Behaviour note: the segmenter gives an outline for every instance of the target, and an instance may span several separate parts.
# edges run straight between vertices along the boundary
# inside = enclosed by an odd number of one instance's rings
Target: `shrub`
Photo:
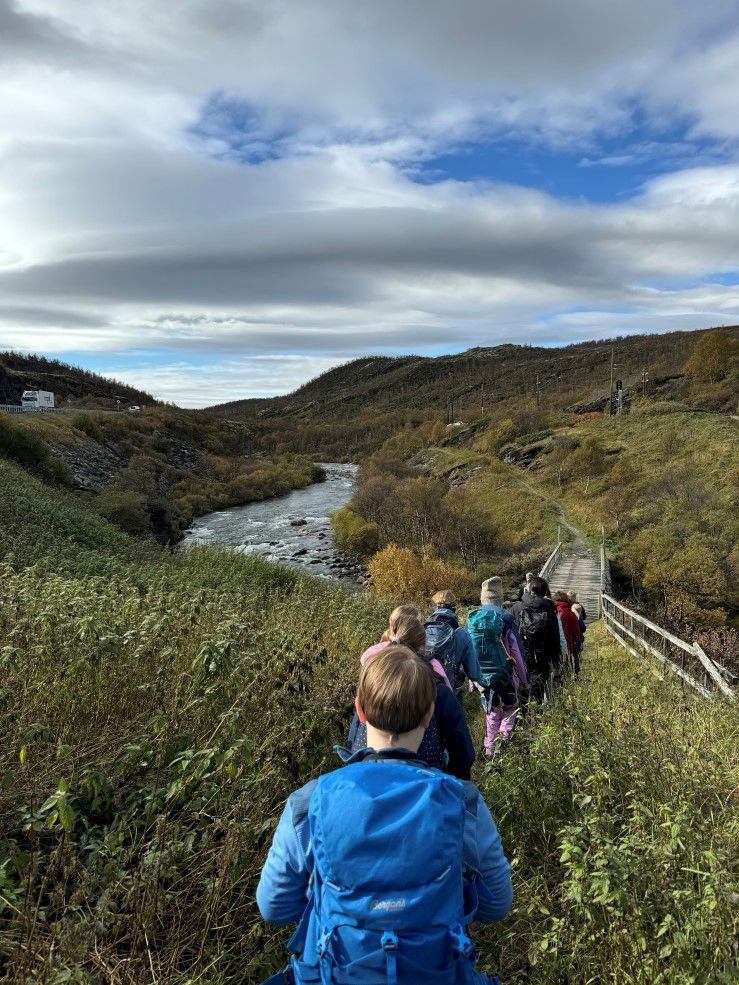
[[[380,545],[380,533],[376,523],[368,522],[347,506],[332,515],[331,520],[336,544],[339,548],[362,558],[368,557],[376,552]]]
[[[85,433],[94,440],[99,442],[102,441],[103,433],[99,423],[95,418],[90,415],[84,414],[77,414],[72,419],[71,423],[74,428]]]
[[[146,497],[131,491],[111,489],[103,492],[97,497],[95,504],[97,511],[105,518],[127,533],[137,536],[145,536],[151,533],[151,526]]]
[[[479,593],[479,585],[474,577],[464,569],[434,557],[420,555],[391,543],[371,559],[368,566],[372,582],[372,590],[375,595],[396,603],[405,602],[427,605],[433,593],[441,588],[451,589],[460,600],[475,600]]]
[[[37,469],[42,468],[47,464],[50,456],[50,449],[44,440],[24,422],[15,422],[8,414],[0,413],[0,455],[14,460],[24,466]]]

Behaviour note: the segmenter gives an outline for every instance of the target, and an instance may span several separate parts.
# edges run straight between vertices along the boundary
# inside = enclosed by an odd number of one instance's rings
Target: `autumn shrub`
[[[442,588],[450,589],[460,600],[473,600],[479,597],[479,585],[473,575],[464,569],[434,557],[421,555],[409,549],[390,544],[372,557],[368,564],[373,595],[394,603],[408,602],[426,606],[433,593]]]
[[[350,507],[346,506],[332,515],[331,520],[336,545],[341,549],[361,558],[367,558],[378,551],[380,544],[380,534],[377,525],[366,520],[353,511]]]

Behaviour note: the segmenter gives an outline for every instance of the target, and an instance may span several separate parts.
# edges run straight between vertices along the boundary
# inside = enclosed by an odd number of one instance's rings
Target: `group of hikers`
[[[335,747],[343,766],[311,781],[288,798],[257,887],[257,904],[264,919],[278,925],[298,924],[289,944],[290,965],[263,983],[298,985],[481,985],[498,981],[476,969],[475,948],[466,930],[473,919],[492,924],[509,914],[513,898],[510,870],[495,823],[476,786],[470,780],[475,751],[463,708],[464,690],[478,691],[486,722],[483,753],[493,758],[505,747],[529,703],[548,700],[559,677],[567,668],[579,673],[587,612],[567,592],[550,593],[547,581],[528,572],[524,586],[506,599],[500,576],[482,582],[479,608],[470,611],[465,628],[460,625],[455,594],[445,589],[433,595],[434,610],[426,620],[418,608],[404,604],[393,611],[381,640],[363,653],[353,719],[345,747]]]

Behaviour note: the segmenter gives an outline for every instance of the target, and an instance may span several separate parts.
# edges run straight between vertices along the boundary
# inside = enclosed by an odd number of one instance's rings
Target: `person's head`
[[[579,618],[584,618],[585,611],[583,606],[580,603],[576,602],[572,604],[572,609]]]
[[[535,577],[533,572],[527,572],[525,577],[527,585],[531,582],[534,577]]]
[[[529,590],[532,595],[539,597],[544,597],[549,596],[549,586],[545,579],[534,575],[529,583]]]
[[[367,745],[375,749],[397,746],[416,752],[433,715],[436,691],[436,680],[430,664],[406,646],[391,645],[375,654],[362,668],[355,703],[358,718],[367,726]]]
[[[553,601],[567,604],[568,606],[572,606],[573,601],[570,595],[563,591],[556,591],[552,596]]]
[[[482,583],[481,590],[481,603],[484,604],[502,605],[504,597],[502,580],[498,575],[487,579]]]
[[[406,605],[398,607],[391,613],[387,627],[381,639],[387,642],[403,645],[408,647],[417,653],[422,653],[425,648],[425,632],[422,615],[418,609],[412,606]]]
[[[436,607],[440,609],[443,608],[455,611],[457,604],[456,596],[449,590],[442,590],[436,592],[432,597],[432,601]]]

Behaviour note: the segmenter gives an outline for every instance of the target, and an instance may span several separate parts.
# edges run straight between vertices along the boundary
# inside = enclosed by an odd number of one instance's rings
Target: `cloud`
[[[440,351],[507,340],[570,341],[607,330],[693,327],[739,315],[736,287],[713,282],[718,274],[739,270],[738,77],[737,5],[719,0],[707,10],[679,0],[613,3],[579,0],[563,5],[435,0],[349,4],[341,0],[213,0],[81,4],[74,0],[0,0],[0,211],[0,345],[53,352],[132,353],[130,369],[140,384],[192,403],[198,362],[237,368],[221,375],[234,397],[287,389],[315,368],[371,351]],[[616,204],[561,201],[543,191],[495,181],[415,181],[418,162],[469,143],[501,137],[571,152],[584,168],[598,165],[616,172],[662,157],[662,173]],[[146,351],[171,353],[169,369],[147,362]]]

